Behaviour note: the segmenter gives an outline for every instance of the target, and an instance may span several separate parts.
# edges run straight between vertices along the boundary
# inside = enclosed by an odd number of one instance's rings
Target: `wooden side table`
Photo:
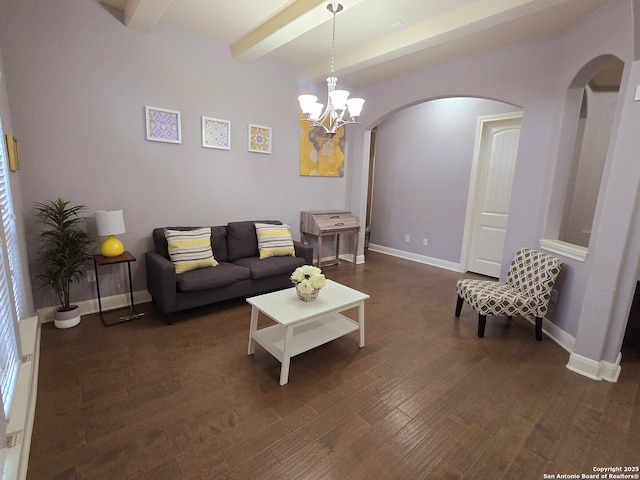
[[[138,312],[135,310],[132,286],[131,266],[131,262],[136,261],[136,257],[126,250],[120,256],[112,257],[106,257],[100,254],[97,254],[93,256],[100,315],[103,325],[108,326],[132,320],[144,316],[144,312]],[[99,281],[98,266],[121,264],[119,263],[127,263],[128,271],[130,302],[130,309],[132,314],[118,317],[120,318],[116,320],[106,320],[103,314],[124,309],[121,307],[116,308],[107,311],[103,311],[102,306]]]

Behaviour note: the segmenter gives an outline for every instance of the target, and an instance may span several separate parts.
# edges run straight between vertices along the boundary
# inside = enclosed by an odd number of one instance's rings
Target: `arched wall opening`
[[[399,256],[455,270],[459,269],[478,117],[522,111],[521,107],[492,99],[472,97],[439,97],[400,107],[384,115],[369,128],[375,134],[368,136],[376,145],[369,145],[370,154],[368,198],[371,222],[367,227],[369,249]]]
[[[543,243],[545,249],[584,261],[587,255],[604,168],[618,97],[624,63],[616,56],[607,54],[596,57],[583,66],[573,79],[567,91],[564,114],[560,132],[560,140]],[[608,75],[608,88],[598,87],[598,79]]]

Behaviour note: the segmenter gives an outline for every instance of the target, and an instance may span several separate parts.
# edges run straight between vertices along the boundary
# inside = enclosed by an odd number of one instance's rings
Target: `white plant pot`
[[[54,314],[54,324],[57,328],[62,329],[71,328],[77,326],[80,322],[80,312],[79,307],[75,305],[71,305],[72,309],[68,311],[62,311],[56,310]]]

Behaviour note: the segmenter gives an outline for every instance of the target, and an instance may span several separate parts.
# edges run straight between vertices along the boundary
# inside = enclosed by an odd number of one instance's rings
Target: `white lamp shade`
[[[104,211],[95,211],[96,224],[99,237],[100,236],[104,236],[115,235],[125,233],[125,228],[123,214],[122,210]]]
[[[365,100],[361,98],[351,98],[347,100],[347,107],[350,114],[352,118],[358,117],[362,110]]]
[[[321,103],[315,103],[312,107],[309,115],[310,119],[314,121],[319,119],[320,116],[322,112],[324,105]]]
[[[301,109],[303,113],[308,114],[311,112],[312,106],[316,103],[317,99],[317,97],[313,95],[307,95],[301,95],[297,98],[300,104]]]
[[[336,110],[345,110],[347,100],[350,92],[345,90],[336,90],[329,93],[330,100],[333,106]]]

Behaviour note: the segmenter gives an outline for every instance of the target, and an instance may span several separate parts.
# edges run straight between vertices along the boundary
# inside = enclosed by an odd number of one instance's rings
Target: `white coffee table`
[[[282,363],[279,384],[284,386],[288,381],[290,358],[357,330],[360,332],[359,347],[365,347],[365,333],[364,301],[370,297],[366,294],[327,279],[327,284],[320,292],[316,300],[309,302],[303,302],[297,296],[295,287],[249,298],[247,302],[252,305],[248,351],[248,355],[254,354],[256,342]],[[257,330],[259,312],[274,320],[277,324]],[[357,322],[339,313],[354,307],[358,307],[358,318]]]

